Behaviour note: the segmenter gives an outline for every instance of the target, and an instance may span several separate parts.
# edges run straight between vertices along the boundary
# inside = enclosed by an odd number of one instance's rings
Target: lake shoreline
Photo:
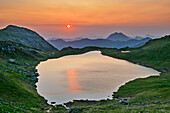
[[[158,75],[150,75],[146,77],[135,78],[135,79],[129,80],[124,83],[120,84],[122,85],[117,86],[116,91],[112,91],[112,93],[107,96],[110,98],[105,98],[97,100],[89,99],[78,99],[72,100],[68,102],[61,104],[57,104],[57,105],[61,105],[65,107],[66,109],[67,107],[65,106],[69,106],[70,103],[73,103],[77,101],[88,102],[94,101],[97,102],[105,100],[118,100],[116,99],[121,100],[121,98],[119,99],[116,97],[114,97],[114,93],[118,92],[121,87],[129,83],[130,82],[137,80],[136,79],[140,79],[147,78],[153,76],[160,76],[160,71]],[[127,62],[135,64],[141,66],[140,64],[131,62],[127,60],[119,59],[118,60],[128,61]],[[103,56],[105,56],[113,58],[113,57],[106,55],[102,54],[102,51],[101,50],[97,50],[100,51]],[[63,57],[67,57],[68,55],[65,56],[60,57],[56,58],[51,58],[54,59],[58,59]],[[47,103],[50,105],[56,106],[55,102],[53,102],[53,104]],[[76,55],[81,55],[89,52],[88,50],[88,52],[78,54]],[[74,53],[73,55],[69,55],[70,56],[76,56]],[[152,69],[154,68],[148,67],[146,68]],[[49,59],[45,60],[42,62],[49,60]],[[129,98],[131,97],[127,97],[125,98]],[[36,68],[38,66],[37,64]],[[94,51],[93,49],[92,51]],[[116,57],[115,59],[117,59]]]
[[[35,85],[36,79],[37,74],[35,70],[36,66],[42,61],[49,59],[56,58],[67,55],[76,54],[81,54],[90,51],[97,50],[101,50],[102,53],[115,58],[122,59],[135,63],[143,64],[156,70],[161,71],[160,76],[151,76],[147,78],[137,79],[127,83],[119,88],[118,92],[114,93],[114,100],[102,100],[98,102],[88,101],[80,101],[82,102],[77,101],[73,103],[69,103],[69,112],[100,112],[104,111],[109,112],[155,112],[169,112],[170,106],[170,69],[169,57],[170,43],[170,36],[167,36],[160,39],[152,40],[143,46],[138,48],[125,48],[118,50],[119,49],[108,48],[86,47],[87,48],[78,49],[69,47],[62,50],[58,52],[50,53],[52,52],[40,51],[32,48],[33,52],[28,50],[30,49],[22,45],[17,44],[16,48],[16,52],[10,54],[5,52],[1,53],[1,68],[0,72],[1,86],[0,108],[7,112],[14,112],[15,109],[17,113],[18,112],[45,112],[50,109],[50,112],[57,112],[68,113],[68,110],[61,106],[57,106],[55,107],[47,104],[44,98],[40,96],[37,92]],[[16,64],[7,62],[12,58],[16,60]],[[5,43],[5,45],[11,45],[15,46],[15,43]],[[122,49],[124,51],[132,51],[127,53],[121,53]],[[20,46],[23,48],[25,49],[20,49]],[[129,96],[131,98],[125,98]],[[12,91],[16,93],[12,93]]]
[[[71,48],[66,48],[62,50],[56,54],[52,57],[48,58],[49,59],[59,58],[63,56],[70,55],[82,54],[87,52],[96,50],[99,51],[99,50],[102,51],[102,54],[107,56],[112,57],[119,59],[121,59],[134,63],[134,64],[143,65],[147,67],[152,68],[161,72],[160,75],[160,77],[152,77],[152,76],[145,79],[138,79],[127,83],[119,88],[118,92],[114,94],[114,99],[116,99],[111,101],[109,100],[102,101],[104,100],[102,100],[98,102],[88,101],[80,101],[82,102],[77,101],[72,103],[67,103],[70,105],[68,105],[71,110],[84,109],[89,109],[88,106],[92,105],[92,109],[94,106],[95,110],[97,106],[94,104],[101,104],[101,107],[107,106],[107,103],[111,103],[109,102],[116,104],[116,106],[123,106],[117,108],[122,109],[126,108],[126,110],[130,110],[130,112],[133,108],[135,109],[139,109],[139,108],[148,110],[151,109],[153,109],[152,107],[154,107],[154,109],[161,109],[162,108],[160,105],[156,105],[153,103],[159,103],[159,99],[152,99],[152,101],[145,101],[148,103],[144,103],[141,107],[141,102],[138,102],[139,101],[138,97],[135,96],[136,92],[132,91],[130,90],[132,89],[123,89],[130,86],[134,83],[137,88],[140,83],[142,87],[143,85],[144,84],[140,82],[143,81],[145,84],[145,81],[149,81],[148,82],[152,80],[153,81],[156,79],[154,78],[168,78],[169,75],[167,71],[165,72],[162,71],[162,67],[160,66],[154,66],[156,65],[152,61],[147,61],[147,58],[145,63],[145,60],[136,60],[136,58],[133,58],[132,60],[132,55],[136,56],[137,55],[133,52],[137,50],[141,52],[139,53],[147,53],[141,49],[139,49],[139,48],[127,50],[128,51],[132,51],[128,53],[121,53],[121,50],[110,48],[106,48],[90,47],[86,47],[81,49],[73,48],[69,47]],[[50,110],[53,111],[57,111],[61,106],[55,106]],[[168,103],[167,98],[166,100],[162,100],[167,104],[165,104],[161,102],[161,106],[162,104],[165,108],[167,105]],[[148,88],[151,90],[155,91],[158,89],[154,89]],[[128,107],[129,105],[133,107],[131,107],[125,108],[127,107],[127,101],[128,103]],[[84,106],[84,105],[88,107],[83,108],[80,106]],[[133,103],[132,103],[134,100],[137,101],[137,102]],[[124,98],[127,97],[131,97],[129,99]],[[138,89],[136,89],[136,91],[141,91]],[[122,94],[126,94],[125,96],[125,97],[122,95]],[[154,82],[150,83],[152,84],[156,82]],[[151,53],[155,53],[157,52],[153,52]],[[126,52],[126,49],[122,49],[125,50]],[[163,63],[162,61],[161,65]],[[155,101],[157,102],[152,102]],[[118,111],[120,110],[115,110]],[[157,41],[156,39],[155,41]],[[143,48],[142,46],[141,48]],[[142,50],[142,52],[140,51]],[[43,61],[45,61],[44,59]],[[136,100],[137,98],[138,100]],[[123,91],[125,92],[122,92]],[[166,92],[165,93],[166,95]]]

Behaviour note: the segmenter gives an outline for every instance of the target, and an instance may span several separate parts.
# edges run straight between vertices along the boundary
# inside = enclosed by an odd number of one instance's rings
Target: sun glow
[[[71,25],[69,25],[65,26],[69,29],[71,28]]]

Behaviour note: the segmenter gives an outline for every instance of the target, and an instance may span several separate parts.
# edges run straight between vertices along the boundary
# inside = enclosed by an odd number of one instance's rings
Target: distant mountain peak
[[[112,34],[106,39],[113,41],[127,41],[131,39],[131,38],[120,32],[116,32]]]
[[[140,36],[137,36],[133,39],[140,40],[144,38]]]
[[[116,32],[112,34],[116,34],[125,35],[121,32]]]
[[[148,34],[146,35],[145,36],[145,37],[149,37],[153,39],[160,38],[162,36],[156,36]]]

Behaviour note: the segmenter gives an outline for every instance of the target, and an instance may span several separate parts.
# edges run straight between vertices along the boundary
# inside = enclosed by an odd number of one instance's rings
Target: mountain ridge
[[[36,48],[40,50],[47,51],[57,51],[57,49],[55,48],[44,39],[44,38],[34,31],[23,27],[19,27],[14,25],[9,25],[5,28],[0,30],[0,41],[10,41],[23,44],[24,45],[25,45]]]
[[[73,41],[66,41],[62,39],[50,40],[46,40],[55,47],[59,49],[59,50],[69,46],[75,48],[82,48],[88,46],[104,47],[109,48],[116,48],[120,49],[118,48],[131,47],[138,47],[143,45],[148,41],[152,39],[150,38],[143,38],[139,40],[139,39],[128,38],[130,39],[126,41],[127,40],[116,41],[108,40],[108,38],[104,39],[93,39],[83,38],[85,39],[81,39]],[[123,34],[122,32],[121,34]]]

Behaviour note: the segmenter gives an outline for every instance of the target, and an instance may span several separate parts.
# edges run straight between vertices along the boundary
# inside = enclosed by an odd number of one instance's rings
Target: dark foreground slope
[[[0,94],[0,112],[25,112],[23,113],[30,112],[45,112],[51,108],[53,107],[48,105],[47,104],[47,103],[44,98],[43,98],[37,93],[36,89],[36,85],[35,85],[38,80],[37,77],[39,76],[36,69],[35,68],[38,64],[41,61],[46,60],[50,58],[58,58],[67,55],[84,53],[93,50],[97,50],[92,48],[78,49],[66,48],[59,52],[49,52],[41,51],[37,49],[17,43],[12,42],[8,41],[0,41]],[[58,106],[53,110],[51,111],[61,113],[67,112],[69,111],[62,106]]]
[[[45,51],[49,51],[54,52],[52,51],[56,51],[58,50],[51,45],[45,40],[37,33],[33,31],[26,28],[16,26],[12,25],[10,25],[5,28],[0,30],[0,41],[10,41],[23,44],[23,45],[27,45],[31,47],[39,49]]]
[[[50,106],[47,105],[45,100],[37,94],[35,83],[39,80],[37,78],[38,74],[36,72],[35,67],[41,60],[45,60],[49,57],[54,56],[50,53],[46,52],[36,49],[20,44],[8,41],[0,41],[0,92],[0,112],[29,112],[44,112],[46,108],[48,110]],[[61,109],[65,109],[62,106]]]

